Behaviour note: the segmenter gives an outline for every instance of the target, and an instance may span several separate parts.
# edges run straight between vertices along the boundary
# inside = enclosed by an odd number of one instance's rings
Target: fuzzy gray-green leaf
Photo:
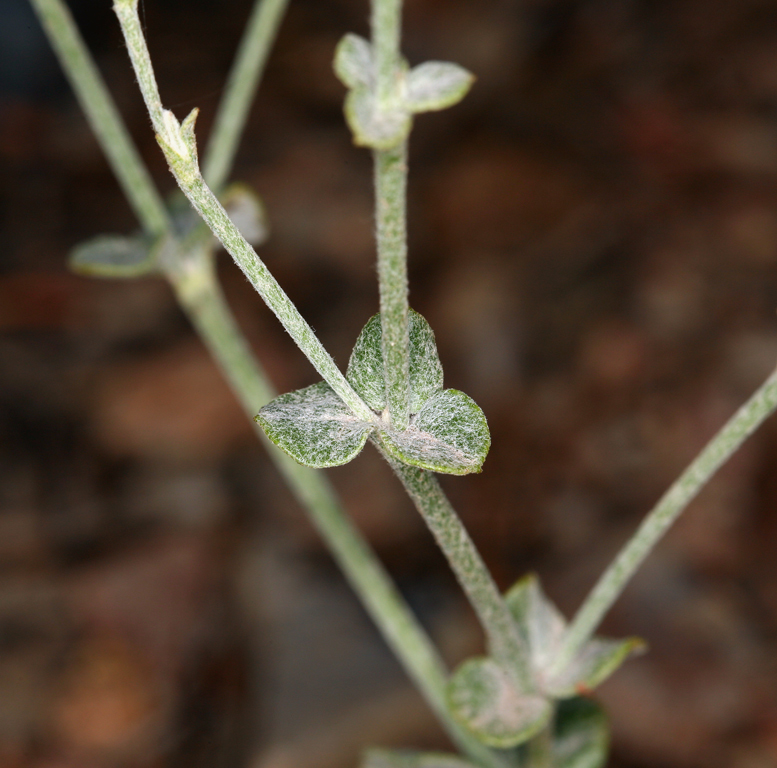
[[[554,698],[561,699],[576,696],[582,691],[594,689],[619,667],[629,656],[642,650],[645,644],[640,639],[612,640],[595,637],[587,643],[575,659],[560,673],[551,673],[556,658],[562,646],[567,623],[553,603],[545,596],[535,575],[531,574],[518,581],[508,592],[505,598],[518,627],[526,640],[529,649],[532,670],[540,690]]]
[[[341,465],[350,461],[361,451],[373,427],[357,418],[343,403],[336,393],[324,381],[306,388],[285,394],[275,399],[261,409],[255,418],[272,442],[301,464],[312,467],[319,468]]]
[[[131,238],[115,235],[105,235],[96,237],[77,246],[70,253],[69,266],[76,273],[92,276],[114,278],[131,278],[155,272],[158,268],[149,243],[145,238]]]
[[[400,751],[377,749],[367,751],[360,768],[476,768],[473,764],[454,755],[428,752]]]
[[[407,75],[406,83],[405,104],[412,113],[440,110],[456,104],[466,95],[475,79],[473,75],[465,69],[453,63],[436,61],[429,61],[413,68]]]
[[[443,370],[440,362],[433,331],[423,316],[411,309],[408,316],[409,336],[409,409],[412,414],[417,413],[428,399],[443,388]],[[380,314],[373,315],[362,330],[353,349],[346,374],[349,382],[371,408],[376,411],[382,411],[386,406],[384,373],[383,368],[381,319]]]
[[[409,135],[412,122],[410,113],[401,105],[396,105],[391,109],[380,109],[374,91],[370,86],[360,85],[349,91],[345,99],[344,112],[348,124],[352,132],[355,145],[381,150],[391,149],[401,143]]]
[[[411,420],[410,426],[404,431],[381,431],[380,436],[388,453],[398,460],[410,465],[437,472],[459,475],[480,471],[490,446],[490,435],[484,414],[474,401],[464,393],[452,388],[438,393],[426,401],[419,412]]]
[[[571,697],[583,691],[593,690],[618,669],[629,656],[643,652],[646,646],[642,639],[634,637],[623,640],[614,640],[595,637],[586,644],[577,656],[562,673],[549,678],[545,682],[545,689],[551,695],[558,698]]]
[[[344,36],[337,45],[333,66],[336,75],[343,84],[350,89],[371,84],[373,77],[373,62],[371,45],[367,40],[357,35],[349,33]]]
[[[510,675],[491,658],[474,658],[465,662],[455,672],[448,684],[448,700],[451,711],[458,721],[488,746],[505,749],[516,746],[530,738],[545,726],[552,712],[549,702],[543,697],[519,691]]]
[[[606,716],[597,704],[587,699],[578,697],[561,702],[557,710],[553,741],[554,768],[603,768],[607,760],[609,745],[609,730]]]
[[[231,220],[249,243],[255,246],[262,244],[267,240],[269,233],[269,223],[265,208],[260,198],[248,185],[241,183],[235,183],[227,187],[220,199]]]
[[[530,650],[532,666],[538,672],[547,668],[552,663],[561,644],[566,626],[566,622],[563,616],[543,592],[535,574],[529,574],[517,582],[505,595],[505,599],[516,623],[523,635]]]

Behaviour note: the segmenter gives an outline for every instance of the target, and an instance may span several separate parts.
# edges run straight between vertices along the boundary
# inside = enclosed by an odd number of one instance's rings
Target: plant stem
[[[777,407],[777,372],[776,370],[715,436],[662,497],[627,544],[601,577],[577,613],[569,627],[562,648],[550,674],[563,671],[591,637],[601,620],[622,592],[630,579],[653,548],[683,511],[716,472]]]
[[[374,414],[353,389],[316,336],[314,332],[250,245],[231,221],[223,207],[202,177],[196,159],[192,156],[172,115],[162,109],[153,69],[137,13],[137,0],[116,0],[114,6],[123,31],[133,67],[159,139],[172,173],[184,194],[231,256],[263,299],[319,373],[357,417],[369,423],[375,419]]]
[[[505,768],[509,763],[504,757],[482,745],[453,721],[445,704],[446,669],[435,648],[362,536],[346,516],[333,490],[320,472],[303,467],[275,448],[268,453],[323,537],[345,575],[386,640],[454,742],[479,765],[488,768]],[[111,160],[112,167],[146,232],[160,235],[170,229],[169,217],[151,180],[122,123],[108,91],[65,6],[58,0],[32,0],[102,149]],[[167,275],[182,306],[231,385],[251,421],[257,409],[275,396],[272,388],[236,324],[220,290],[208,253],[179,254],[180,268]],[[265,444],[269,442],[261,429],[254,425]]]
[[[260,427],[256,429],[270,456],[292,492],[309,515],[347,579],[400,662],[457,746],[483,766],[498,768],[504,765],[500,758],[464,731],[452,720],[445,703],[446,668],[434,646],[406,605],[393,583],[363,538],[347,517],[330,485],[322,473],[300,465],[281,451],[275,450]],[[248,416],[252,419],[259,408],[275,397],[275,393],[245,339],[238,328],[211,271],[207,274],[173,282],[178,300],[226,377]]]
[[[190,180],[179,174],[175,174],[181,189],[240,268],[290,335],[320,374],[356,416],[367,422],[374,421],[374,414],[353,389],[307,323],[256,253],[232,222],[215,196],[199,174]]]
[[[249,109],[289,0],[256,0],[236,55],[235,61],[228,78],[225,92],[217,110],[213,128],[204,154],[203,165],[203,176],[210,187],[217,192],[221,190],[231,170],[236,150],[248,115]]]
[[[169,219],[162,200],[129,136],[128,132],[66,5],[60,0],[30,0],[49,39],[60,63],[126,197],[145,230],[156,237],[162,234],[169,228]]]
[[[409,424],[409,356],[406,212],[407,140],[392,148],[373,151],[375,187],[375,207],[383,360],[389,418],[396,429],[405,430]],[[400,49],[402,0],[371,0],[371,29],[377,93],[379,107],[391,108],[395,93],[396,80],[400,71]]]
[[[371,30],[378,100],[381,105],[390,102],[394,93],[394,88],[399,69],[400,53],[401,23],[402,0],[372,0],[371,7]]]
[[[528,667],[528,657],[523,640],[501,594],[464,526],[443,491],[433,473],[397,462],[377,446],[401,481],[446,557],[480,621],[487,636],[490,654],[508,670],[514,670],[523,691],[528,692],[535,690]]]
[[[125,40],[132,65],[154,130],[157,135],[164,135],[165,129],[162,104],[152,66],[147,44],[137,15],[138,0],[114,0],[113,8],[119,20]]]
[[[407,141],[403,141],[399,146],[388,150],[374,150],[374,154],[378,268],[383,358],[386,386],[386,394],[390,419],[396,429],[405,430],[409,423],[409,373],[408,298],[406,221]]]

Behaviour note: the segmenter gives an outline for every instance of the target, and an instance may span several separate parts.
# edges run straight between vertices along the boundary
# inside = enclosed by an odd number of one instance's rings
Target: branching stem
[[[171,113],[163,110],[153,69],[137,12],[137,0],[116,0],[114,6],[119,19],[135,72],[155,129],[171,170],[181,190],[234,260],[260,295],[319,373],[357,417],[368,422],[374,421],[374,414],[353,389],[316,336],[314,332],[250,245],[229,218],[222,205],[203,179],[194,155]]]
[[[312,520],[344,574],[394,653],[425,698],[454,742],[480,765],[490,768],[505,768],[501,758],[462,730],[451,718],[445,703],[446,668],[433,644],[407,607],[390,578],[358,531],[349,520],[330,485],[322,473],[302,466],[270,444],[264,432],[256,424],[256,429],[270,456],[291,490]],[[173,283],[180,303],[229,382],[249,418],[274,397],[275,393],[236,324],[212,272],[187,276]]]
[[[522,691],[533,692],[534,686],[528,667],[528,657],[522,637],[499,590],[464,526],[446,496],[433,473],[397,462],[381,451],[404,486],[444,554],[469,600],[487,636],[490,652],[507,670],[515,671]]]
[[[274,448],[268,452],[291,489],[320,532],[346,576],[397,657],[455,743],[476,763],[487,768],[504,768],[509,762],[473,738],[453,721],[444,702],[447,671],[433,644],[408,608],[373,552],[344,512],[332,488],[320,472],[305,468]],[[111,97],[62,0],[33,0],[46,32],[78,97],[88,120],[147,233],[152,234],[169,232],[169,217],[125,129]],[[231,385],[250,419],[275,394],[233,317],[218,286],[210,256],[204,251],[185,254],[178,249],[179,269],[172,268],[167,274],[182,306]],[[134,177],[139,178],[140,194],[132,193]],[[265,434],[257,427],[257,431],[266,443]]]

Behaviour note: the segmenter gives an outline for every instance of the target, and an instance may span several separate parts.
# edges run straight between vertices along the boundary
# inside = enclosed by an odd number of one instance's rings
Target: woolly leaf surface
[[[443,388],[443,371],[437,350],[434,333],[424,317],[411,309],[408,318],[409,344],[409,409],[412,414],[417,413],[428,399]],[[367,323],[362,330],[353,349],[346,375],[353,387],[373,410],[382,411],[386,406],[384,372],[382,350],[382,334],[380,314],[375,314]]]
[[[572,697],[582,691],[593,690],[618,669],[629,656],[643,652],[646,646],[642,639],[634,637],[621,640],[614,640],[595,637],[586,644],[577,656],[561,674],[547,678],[545,686],[548,693],[558,698]]]
[[[309,387],[279,396],[261,409],[255,418],[272,442],[301,464],[312,467],[321,468],[345,464],[354,458],[362,449],[373,427],[357,418],[343,403],[337,394],[324,381]]]
[[[465,69],[453,63],[436,61],[429,61],[415,67],[408,73],[406,80],[405,106],[413,113],[439,110],[449,107],[459,102],[466,95],[475,79],[473,75]]]
[[[474,401],[464,393],[452,388],[437,393],[426,401],[419,412],[412,418],[409,427],[401,432],[386,430],[380,433],[385,449],[396,459],[410,465],[437,472],[459,475],[480,471],[490,446],[490,435],[484,414]]]
[[[69,266],[74,272],[85,275],[110,278],[129,278],[149,274],[158,270],[152,247],[146,239],[141,237],[132,238],[115,235],[102,235],[89,240],[75,247],[70,253]]]
[[[568,623],[555,606],[544,594],[536,576],[532,574],[520,580],[508,591],[505,598],[513,616],[528,645],[532,670],[539,689],[545,694],[554,698],[566,698],[575,696],[582,690],[592,690],[617,669],[629,655],[641,651],[644,647],[644,642],[637,638],[618,640],[592,638],[582,649],[575,659],[560,673],[553,673],[553,665],[562,646]]]
[[[372,47],[368,41],[362,37],[349,33],[342,38],[337,46],[333,65],[336,76],[345,86],[351,89],[371,84],[373,69]]]
[[[490,658],[474,658],[465,662],[456,671],[449,682],[447,691],[449,706],[454,717],[484,743],[490,746],[503,749],[511,748],[529,739],[545,726],[553,709],[544,697],[523,693],[517,688],[510,675]]]
[[[535,574],[530,574],[517,582],[505,595],[505,599],[515,621],[523,635],[530,650],[532,666],[536,672],[543,670],[552,663],[563,639],[567,624],[563,616],[543,592]]]
[[[408,137],[411,127],[411,115],[400,103],[389,109],[380,109],[374,91],[370,86],[359,85],[349,91],[345,99],[344,112],[348,124],[352,132],[354,144],[381,150],[391,149]]]

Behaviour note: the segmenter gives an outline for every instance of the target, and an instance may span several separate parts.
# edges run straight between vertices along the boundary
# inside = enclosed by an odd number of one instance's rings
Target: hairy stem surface
[[[524,691],[532,691],[534,687],[528,668],[528,658],[523,640],[519,633],[508,608],[501,594],[464,526],[446,496],[433,473],[397,462],[381,451],[404,486],[443,552],[468,598],[486,633],[491,654],[509,670],[514,670]]]
[[[400,145],[389,150],[374,150],[376,220],[382,344],[387,400],[391,422],[397,430],[405,430],[409,423],[409,357],[406,216],[407,142],[403,141]]]
[[[400,54],[401,22],[402,0],[372,0],[371,7],[371,24],[372,42],[375,60],[375,72],[377,83],[377,92],[379,103],[385,104],[391,100],[397,75],[399,70]]]
[[[137,0],[116,0],[114,7],[118,16],[136,75],[160,143],[165,153],[170,169],[182,191],[290,335],[323,378],[357,417],[368,422],[374,421],[374,414],[353,389],[307,323],[253,249],[229,218],[225,210],[202,177],[196,159],[188,148],[172,115],[162,109],[158,88],[137,12]]]
[[[418,623],[364,539],[348,519],[331,487],[320,472],[302,467],[274,447],[269,453],[289,486],[320,532],[341,568],[388,643],[455,743],[478,764],[490,768],[502,768],[507,764],[500,756],[483,746],[453,722],[444,702],[446,669],[430,639]],[[125,129],[110,95],[65,6],[58,0],[34,0],[34,4],[86,115],[144,229],[150,234],[169,232],[170,222],[161,200]],[[200,271],[190,272],[183,268],[170,276],[177,298],[216,360],[252,421],[255,411],[275,394],[239,330],[218,286],[208,259],[202,254],[194,260]],[[140,186],[140,194],[132,193],[134,182]],[[267,442],[263,432],[257,427],[262,439]]]
[[[292,492],[309,515],[347,579],[381,632],[386,641],[456,744],[481,764],[497,768],[501,763],[493,753],[463,731],[452,720],[445,703],[444,695],[447,671],[435,648],[408,608],[388,575],[343,510],[332,488],[321,472],[304,467],[270,444],[258,424],[256,429],[270,456]],[[183,280],[173,284],[180,303],[229,382],[249,418],[276,395],[235,322],[214,277],[206,279]]]
[[[717,471],[740,447],[743,443],[777,408],[777,370],[764,383],[715,436],[664,495],[645,519],[637,531],[601,577],[570,624],[562,649],[554,664],[554,672],[562,671],[577,654],[591,637],[604,616],[623,591],[628,582],[654,547],[682,512]]]

